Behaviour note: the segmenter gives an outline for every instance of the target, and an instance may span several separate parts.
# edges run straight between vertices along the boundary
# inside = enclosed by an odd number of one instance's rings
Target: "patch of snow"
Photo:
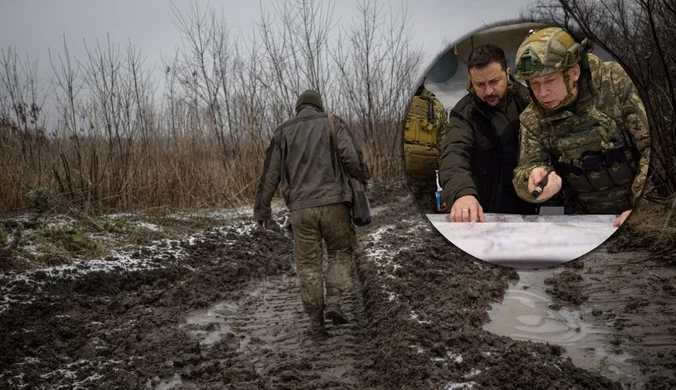
[[[29,388],[27,387],[31,384],[28,384],[24,383],[24,380],[25,374],[24,373],[11,377],[7,377],[7,383],[14,386],[14,388],[19,389]],[[5,378],[5,373],[0,373],[0,378]]]
[[[104,215],[100,218],[114,220],[125,219],[134,218],[138,216],[138,214],[134,213],[117,213],[113,214],[110,214]]]
[[[464,383],[450,383],[446,384],[443,388],[443,390],[459,390],[472,389],[478,383],[474,382],[466,382]]]
[[[412,319],[416,321],[420,324],[431,324],[431,322],[429,321],[422,321],[418,319],[419,317],[419,315],[413,311],[411,311],[411,319]]]
[[[200,241],[218,239],[223,245],[232,245],[241,240],[241,236],[248,235],[258,228],[254,220],[248,220],[194,234],[180,241],[174,240],[163,240],[155,241],[149,245],[128,252],[112,250],[106,257],[92,260],[78,260],[67,264],[19,273],[11,272],[4,274],[0,274],[0,314],[4,312],[11,306],[17,304],[32,304],[32,295],[40,291],[46,280],[57,278],[74,279],[93,272],[108,272],[120,270],[128,272],[142,271],[163,268],[169,263],[177,262],[188,256],[185,247],[197,245]],[[33,290],[31,294],[15,293],[15,286],[27,283]],[[159,230],[158,226],[141,222],[134,223],[151,230]],[[106,218],[117,219],[131,216],[135,214],[109,214]],[[46,274],[47,278],[35,276],[38,272]],[[34,246],[28,246],[29,251],[38,251]],[[195,271],[189,267],[183,265],[188,271]],[[229,239],[223,238],[227,234],[231,234]],[[283,216],[278,219],[288,218],[288,216]]]
[[[46,379],[50,379],[59,376],[69,379],[75,379],[76,377],[76,371],[74,371],[63,369],[59,369],[40,375],[42,378]]]
[[[160,240],[149,246],[141,248],[133,252],[120,252],[112,250],[110,254],[104,258],[91,260],[78,260],[67,264],[19,273],[0,274],[0,314],[14,304],[29,304],[33,301],[30,295],[12,293],[15,286],[14,282],[23,282],[34,286],[34,292],[39,292],[44,282],[35,278],[36,273],[46,273],[50,279],[59,278],[73,279],[94,272],[108,272],[116,270],[123,270],[129,272],[157,269],[164,267],[166,262],[184,259],[187,253],[177,240]]]
[[[132,258],[130,253],[120,252],[112,250],[110,256],[106,259],[99,259],[84,261],[75,261],[69,264],[56,266],[43,269],[42,271],[47,273],[52,277],[58,277],[73,278],[74,274],[83,275],[94,272],[108,272],[120,269],[127,271],[134,271],[160,268],[159,265],[149,262],[148,259],[138,259]]]
[[[376,248],[375,246],[367,249],[364,252],[366,258],[375,262],[375,263],[380,270],[389,266],[392,266],[392,271],[395,271],[403,266],[396,264],[392,259],[401,252],[404,248],[399,248],[394,250],[388,245],[383,246],[385,247],[381,246]]]
[[[471,371],[463,376],[465,379],[469,379],[474,377],[480,374],[481,372],[481,371],[476,369],[472,369]]]
[[[70,363],[65,366],[68,368],[84,366],[89,364],[91,363],[87,360],[81,359],[77,361],[76,362]]]
[[[388,295],[388,301],[391,302],[397,299],[397,294],[394,293],[390,291],[387,291]]]
[[[106,232],[86,232],[82,234],[86,239],[94,240],[112,242],[115,240],[115,236],[113,234]]]
[[[133,221],[133,225],[140,228],[149,230],[153,231],[157,231],[156,232],[161,230],[160,227],[154,224],[149,223],[142,221],[135,221],[134,223]]]
[[[456,354],[449,352],[447,352],[447,356],[455,363],[459,364],[463,362],[463,358],[460,354]]]
[[[27,246],[22,247],[22,248],[26,253],[34,256],[38,256],[43,254],[43,252],[40,252],[37,247],[37,246],[32,244]]]
[[[374,243],[377,243],[382,240],[382,238],[383,234],[390,230],[394,228],[394,225],[386,225],[379,227],[377,230],[372,233],[371,234],[371,238],[373,239]]]
[[[7,294],[2,296],[2,300],[0,300],[0,315],[6,310],[13,304],[29,304],[34,302],[34,299],[26,295],[22,294],[15,294],[13,297]]]
[[[242,220],[253,221],[253,207],[247,205],[246,207],[230,208],[218,210],[206,210],[191,212],[180,212],[167,215],[167,218],[178,220],[189,220],[193,218],[206,218],[218,221],[226,222],[240,219]],[[287,212],[287,209],[282,200],[274,200],[271,204],[271,210],[273,214]]]
[[[240,235],[250,234],[252,232],[256,229],[257,229],[257,224],[252,221],[249,223],[245,223],[241,225],[236,228],[235,232]]]
[[[63,216],[59,216],[51,219],[45,224],[45,228],[50,230],[55,229],[64,229],[72,228],[76,222],[75,219]]]
[[[365,251],[365,253],[366,257],[371,258],[374,260],[381,260],[387,258],[385,257],[390,257],[391,259],[390,252],[390,251],[386,249],[380,248],[374,249],[370,248]]]

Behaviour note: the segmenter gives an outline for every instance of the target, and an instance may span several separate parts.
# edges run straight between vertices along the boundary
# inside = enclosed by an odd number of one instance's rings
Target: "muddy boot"
[[[324,318],[321,314],[317,316],[310,316],[310,321],[308,327],[306,331],[306,336],[310,339],[316,341],[320,341],[328,339],[328,334],[325,329]]]
[[[331,320],[334,325],[339,325],[344,324],[348,322],[347,318],[341,309],[339,305],[334,303],[335,304],[328,304],[324,311],[324,315],[327,320]]]

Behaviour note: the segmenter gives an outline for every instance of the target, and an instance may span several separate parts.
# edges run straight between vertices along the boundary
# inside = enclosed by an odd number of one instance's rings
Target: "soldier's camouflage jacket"
[[[564,179],[563,192],[574,213],[617,214],[634,207],[643,189],[649,164],[650,144],[647,117],[640,97],[630,78],[617,62],[603,62],[594,54],[587,54],[587,60],[581,63],[582,71],[579,83],[578,96],[571,105],[554,111],[546,111],[534,100],[520,116],[521,125],[519,165],[515,168],[513,183],[517,193],[522,199],[536,203],[528,191],[528,181],[531,170],[536,167],[543,167],[549,171],[553,169]]]

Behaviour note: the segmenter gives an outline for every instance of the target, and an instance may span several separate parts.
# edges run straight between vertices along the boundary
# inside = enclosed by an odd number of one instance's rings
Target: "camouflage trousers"
[[[346,203],[340,203],[296,210],[291,212],[291,218],[294,240],[294,256],[300,280],[300,290],[302,302],[305,310],[311,318],[322,314],[326,304],[339,304],[348,281],[353,259],[353,255],[356,248],[356,235],[349,208]],[[324,275],[324,246],[325,241],[328,257],[328,267]],[[324,287],[326,287],[326,301],[324,297]]]

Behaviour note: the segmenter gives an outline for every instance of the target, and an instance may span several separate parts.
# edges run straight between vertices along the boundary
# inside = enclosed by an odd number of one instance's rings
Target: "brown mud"
[[[117,266],[104,270],[93,262],[79,262],[73,267],[50,271],[4,271],[0,276],[0,389],[413,389],[622,388],[622,384],[575,366],[559,346],[510,339],[483,330],[491,303],[501,301],[508,284],[518,277],[514,270],[475,260],[446,241],[424,218],[404,190],[380,187],[371,190],[375,213],[372,225],[358,229],[361,247],[356,257],[352,281],[343,306],[351,322],[341,326],[328,325],[329,340],[315,342],[303,336],[307,320],[303,313],[292,256],[292,243],[285,212],[275,214],[276,223],[266,232],[255,230],[253,221],[242,219],[204,230],[201,234],[139,250],[130,255],[131,270],[110,259]],[[617,310],[663,313],[665,324],[674,319],[672,310],[667,304],[673,291],[645,276],[645,288],[604,298],[627,301]],[[620,313],[602,305],[600,315],[625,327],[616,327],[620,347],[628,348],[643,341],[630,339],[633,330]],[[653,346],[640,363],[648,365],[663,356],[675,359],[668,345]],[[670,378],[652,375],[650,388],[671,385]],[[646,335],[642,338],[653,344],[667,344],[665,336]],[[588,266],[567,271],[582,273],[582,281],[573,278],[566,283],[583,283]],[[666,305],[657,305],[651,297],[659,297]],[[587,301],[594,302],[594,292],[589,292]]]

